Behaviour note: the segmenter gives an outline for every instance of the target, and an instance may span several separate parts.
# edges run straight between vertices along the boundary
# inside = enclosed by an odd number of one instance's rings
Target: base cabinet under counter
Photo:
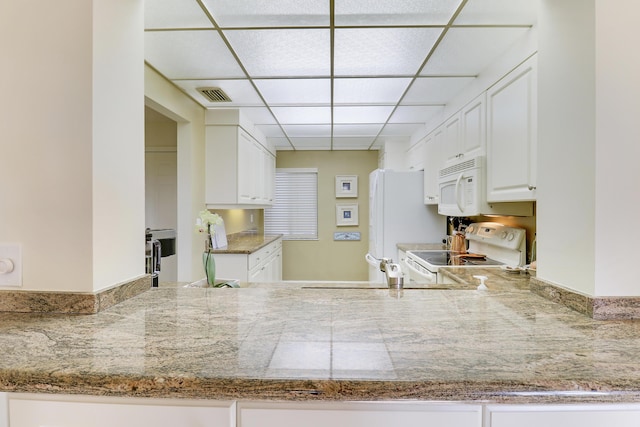
[[[248,254],[228,253],[215,253],[214,256],[216,264],[216,277],[226,279],[236,279],[243,282],[277,282],[282,280],[282,238],[279,238],[256,251]]]

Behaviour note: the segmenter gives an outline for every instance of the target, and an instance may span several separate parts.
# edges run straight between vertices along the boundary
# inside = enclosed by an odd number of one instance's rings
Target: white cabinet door
[[[371,403],[358,403],[354,402],[338,403],[273,403],[265,402],[247,403],[239,402],[238,427],[274,427],[293,426],[316,427],[352,427],[356,426],[377,427],[417,427],[436,426],[459,427],[480,427],[482,422],[482,405],[443,404],[389,403],[385,402]]]
[[[488,406],[486,427],[567,427],[571,426],[588,427],[636,427],[640,425],[640,405],[525,405],[510,406]]]
[[[99,398],[89,399],[77,396],[47,398],[40,400],[34,395],[34,399],[9,398],[9,426],[14,427],[41,427],[45,426],[84,427],[136,427],[143,426],[166,427],[235,427],[234,402],[199,402],[197,407],[194,403],[153,400],[147,404],[146,399],[122,398]]]
[[[426,140],[422,139],[409,148],[406,153],[406,159],[407,169],[412,170],[424,170],[424,157],[425,141]]]
[[[484,154],[486,142],[486,108],[485,104],[486,94],[484,93],[478,97],[464,107],[461,112],[461,123],[460,150],[461,154],[468,158],[478,155]]]
[[[254,142],[247,133],[240,129],[238,143],[238,167],[237,171],[238,189],[238,203],[254,204],[256,199],[255,192],[255,177],[257,156],[256,149]]]
[[[463,154],[461,151],[461,114],[458,112],[444,123],[443,132],[443,151],[445,160],[448,161],[459,159]]]
[[[537,72],[536,59],[534,56],[507,75],[488,91],[487,98],[487,201],[494,202],[528,201],[536,199],[537,127]]]
[[[424,203],[427,205],[438,205],[439,195],[438,179],[439,171],[443,166],[444,162],[442,151],[443,137],[443,129],[441,126],[425,138],[425,156],[424,179]]]

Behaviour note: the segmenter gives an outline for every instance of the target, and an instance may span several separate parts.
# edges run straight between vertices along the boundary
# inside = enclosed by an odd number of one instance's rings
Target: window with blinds
[[[272,206],[264,210],[264,225],[266,234],[283,234],[283,240],[316,240],[318,236],[318,217],[317,213],[318,175],[317,169],[276,169],[274,202]]]

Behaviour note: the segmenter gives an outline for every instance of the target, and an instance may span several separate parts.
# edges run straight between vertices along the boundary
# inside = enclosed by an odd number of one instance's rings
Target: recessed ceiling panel
[[[333,136],[336,137],[369,136],[377,136],[382,128],[383,124],[372,124],[360,125],[354,124],[344,125],[336,124],[333,128]]]
[[[385,123],[393,110],[393,106],[349,106],[351,107],[336,106],[334,109],[334,123],[341,124],[368,124]]]
[[[328,26],[330,22],[329,15],[329,2],[324,0],[203,0],[204,4],[220,27],[271,27],[294,26]]]
[[[145,60],[169,79],[208,79],[228,77],[245,77],[235,58],[230,53],[217,32],[211,31],[163,31],[161,32],[145,32]]]
[[[388,75],[411,76],[415,74],[431,49],[442,30],[438,28],[384,28],[368,29],[361,28],[357,29],[335,29],[335,66],[334,71],[336,76],[357,76]]]
[[[335,25],[445,25],[454,13],[462,0],[354,0],[335,0]]]
[[[469,84],[474,80],[474,77],[421,77],[416,79],[401,102],[402,105],[435,104],[445,104],[458,94]]]
[[[178,28],[213,28],[213,25],[197,2],[186,2],[183,0],[146,0],[144,3],[144,11],[145,29]]]
[[[254,88],[248,80],[178,80],[173,82],[181,88],[200,104],[206,107],[228,107],[247,106],[251,105],[260,106],[264,105]],[[203,87],[216,87],[222,89],[227,96],[231,99],[231,102],[211,102],[196,90]]]
[[[531,30],[527,28],[451,28],[447,33],[435,53],[422,71],[421,75],[436,75],[440,74],[463,75],[477,75],[488,66],[501,54],[507,51],[509,47]]]
[[[330,45],[328,29],[280,29],[282,30],[224,31],[225,35],[250,75],[255,78],[285,76],[330,76]]]
[[[340,78],[334,80],[334,104],[360,104],[364,103],[371,104],[397,103],[412,79],[406,78]]]
[[[268,104],[272,105],[301,104],[323,104],[330,105],[331,101],[331,84],[329,79],[275,79],[259,80],[254,80],[254,82]]]
[[[454,25],[471,25],[475,24],[494,25],[507,25],[519,24],[532,25],[537,22],[537,16],[538,0],[469,0],[460,14],[456,19]]]
[[[382,129],[381,136],[411,136],[420,129],[424,129],[424,123],[416,123],[412,124],[388,124]]]
[[[331,125],[310,125],[283,125],[284,130],[289,137],[331,137]]]
[[[406,123],[410,124],[421,123],[425,123],[438,114],[445,108],[441,106],[398,106],[389,120],[389,123]]]
[[[282,124],[331,124],[331,107],[273,107],[272,110],[278,121]]]

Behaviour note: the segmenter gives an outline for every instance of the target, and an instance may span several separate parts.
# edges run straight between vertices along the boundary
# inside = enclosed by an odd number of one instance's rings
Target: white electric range
[[[523,266],[526,262],[526,230],[491,222],[471,223],[465,230],[465,239],[468,247],[466,254],[447,250],[413,250],[407,251],[407,255],[401,266],[406,275],[405,280],[417,284],[431,284],[442,283],[438,276],[438,268],[446,266],[452,266],[468,268],[481,267]]]

